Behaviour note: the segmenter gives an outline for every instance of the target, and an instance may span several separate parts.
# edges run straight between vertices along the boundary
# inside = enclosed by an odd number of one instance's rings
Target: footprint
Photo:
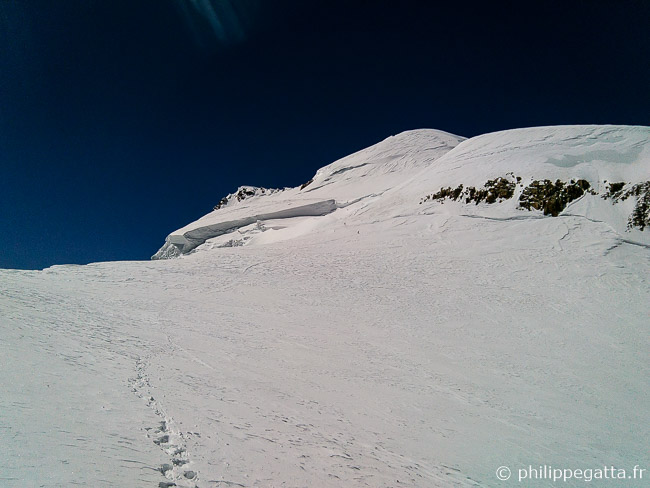
[[[158,445],[165,444],[169,443],[169,435],[164,435],[152,441]]]

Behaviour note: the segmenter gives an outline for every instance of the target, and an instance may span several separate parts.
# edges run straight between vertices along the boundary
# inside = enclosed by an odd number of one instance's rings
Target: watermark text
[[[520,482],[526,481],[543,480],[549,480],[553,482],[566,482],[572,480],[580,480],[585,482],[589,482],[593,480],[641,480],[645,478],[650,480],[650,474],[648,474],[648,470],[637,465],[630,469],[625,469],[612,466],[605,466],[594,468],[559,468],[548,465],[541,465],[537,466],[529,465],[530,466],[513,469],[507,466],[500,466],[496,471],[496,476],[499,480],[504,481],[511,479],[516,479]]]

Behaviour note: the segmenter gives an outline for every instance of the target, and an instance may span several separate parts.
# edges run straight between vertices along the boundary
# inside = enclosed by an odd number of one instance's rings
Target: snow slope
[[[165,247],[177,259],[54,267],[41,271],[0,270],[0,438],[6,451],[0,486],[148,486],[345,487],[550,486],[550,480],[517,483],[518,469],[543,465],[570,469],[650,467],[647,439],[650,432],[650,366],[648,344],[650,317],[650,230],[626,229],[634,198],[615,204],[601,197],[609,182],[639,183],[650,179],[650,129],[642,127],[578,126],[505,131],[465,140],[439,131],[414,131],[401,134],[319,170],[310,185],[236,200],[169,235]],[[585,194],[570,203],[556,218],[518,208],[519,185],[513,198],[491,204],[421,199],[445,186],[478,185],[511,172],[520,177],[523,185],[534,179],[587,179],[599,195]],[[595,486],[648,486],[646,480],[592,481]],[[500,466],[509,466],[514,478],[499,482],[495,473]],[[584,480],[572,480],[565,486],[584,486]]]

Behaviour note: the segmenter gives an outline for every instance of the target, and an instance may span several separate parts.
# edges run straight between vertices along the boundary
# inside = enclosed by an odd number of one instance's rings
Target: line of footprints
[[[147,404],[161,420],[156,428],[149,427],[145,428],[148,437],[166,453],[171,457],[171,463],[164,463],[158,469],[167,480],[159,482],[159,488],[167,488],[179,486],[186,487],[192,487],[194,481],[198,481],[198,474],[194,471],[186,468],[190,462],[188,454],[185,448],[182,434],[173,428],[173,420],[166,415],[158,403],[150,393],[150,383],[145,373],[146,363],[140,357],[136,362],[136,377],[130,380],[131,389],[139,398],[145,398],[145,390]]]

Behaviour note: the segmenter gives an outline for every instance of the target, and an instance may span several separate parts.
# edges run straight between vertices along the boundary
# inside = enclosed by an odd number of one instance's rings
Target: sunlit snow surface
[[[447,185],[475,184],[512,170],[523,178],[588,178],[595,188],[604,181],[644,181],[650,179],[648,128],[574,127],[508,131],[467,140],[431,130],[402,134],[320,170],[311,185],[241,202],[212,213],[184,231],[227,220],[247,204],[254,216],[282,202],[335,200],[337,208],[322,215],[294,215],[244,225],[209,239],[185,256],[163,261],[102,263],[85,266],[57,266],[40,272],[0,270],[0,436],[4,451],[0,486],[160,486],[333,487],[517,486],[517,468],[544,465],[573,469],[650,467],[647,442],[650,432],[649,393],[650,265],[647,231],[624,231],[628,209],[587,194],[555,218],[517,209],[515,200],[493,205],[430,202],[420,205],[420,198]],[[508,465],[514,474],[509,482],[498,481],[495,470]],[[625,486],[644,486],[643,481],[626,480]]]

